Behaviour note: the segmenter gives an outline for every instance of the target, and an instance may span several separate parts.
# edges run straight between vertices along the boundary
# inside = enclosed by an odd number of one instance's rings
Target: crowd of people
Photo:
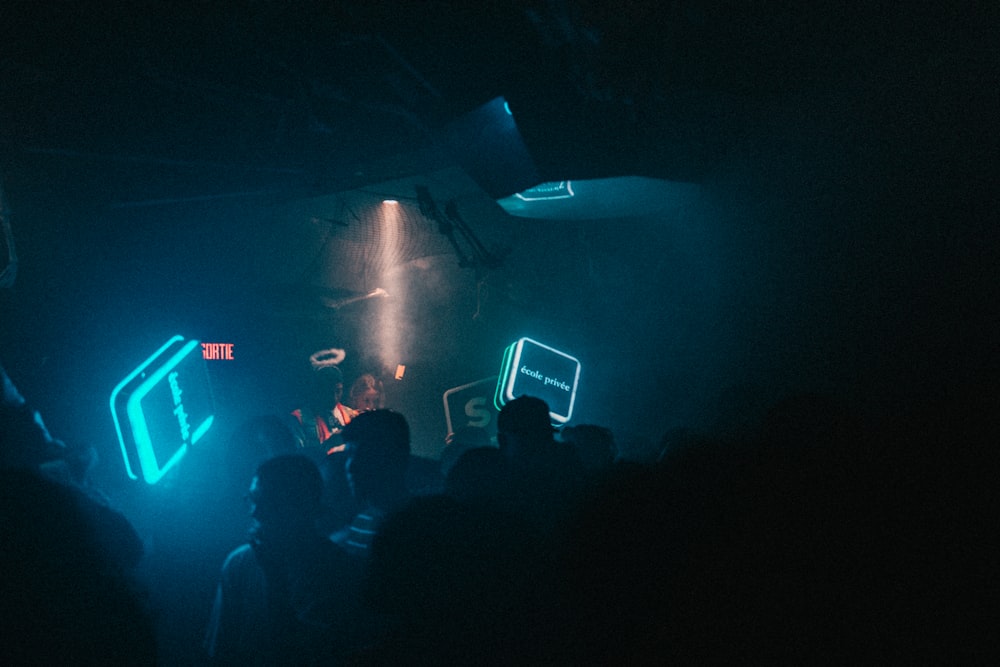
[[[422,664],[451,665],[663,664],[669,662],[796,662],[901,661],[946,648],[952,660],[977,662],[987,657],[992,633],[983,611],[991,596],[992,560],[980,542],[991,528],[992,478],[983,449],[997,442],[997,394],[985,390],[873,417],[822,395],[800,395],[774,406],[757,426],[725,438],[685,432],[664,434],[656,461],[623,460],[610,428],[584,423],[554,429],[545,401],[524,395],[503,406],[493,434],[467,425],[450,435],[435,482],[415,481],[407,417],[382,405],[367,377],[356,386],[371,399],[360,410],[343,406],[340,371],[324,375],[328,404],[307,406],[291,417],[247,420],[243,441],[258,440],[259,459],[246,474],[244,497],[253,527],[221,563],[203,641],[190,652],[204,665]],[[3,516],[2,664],[154,664],[164,661],[155,630],[165,611],[152,609],[137,573],[144,546],[126,518],[89,486],[80,458],[53,436],[4,372],[1,429]]]

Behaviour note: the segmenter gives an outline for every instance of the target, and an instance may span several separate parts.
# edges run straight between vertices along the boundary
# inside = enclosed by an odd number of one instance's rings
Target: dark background
[[[638,458],[671,427],[738,430],[780,397],[807,390],[827,392],[871,411],[996,376],[997,256],[997,8],[975,3],[919,3],[859,9],[854,3],[672,3],[528,2],[301,3],[249,2],[131,3],[123,9],[64,3],[6,3],[0,41],[0,174],[20,260],[16,285],[0,292],[0,359],[58,436],[91,444],[101,453],[100,479],[139,525],[177,510],[156,494],[126,483],[106,401],[116,382],[172,334],[235,344],[236,360],[210,363],[219,417],[205,448],[226,448],[242,420],[259,413],[285,413],[301,401],[305,359],[318,348],[343,347],[346,377],[396,364],[378,351],[379,311],[389,300],[367,300],[334,312],[319,305],[310,288],[359,290],[365,255],[347,242],[376,224],[384,195],[401,200],[410,247],[391,267],[403,313],[397,323],[406,377],[388,386],[388,400],[412,421],[416,453],[434,458],[444,442],[443,392],[497,373],[504,346],[525,335],[572,353],[584,366],[574,423],[605,423]],[[655,199],[643,198],[644,180],[604,182],[589,190],[601,205],[538,219],[509,216],[495,202],[536,182],[611,177],[666,180]],[[420,214],[415,187],[426,186],[442,208],[450,200],[487,246],[506,251],[500,266],[463,269],[432,221]],[[473,113],[500,95],[509,103],[529,160],[491,142]],[[200,552],[206,574],[221,562]]]

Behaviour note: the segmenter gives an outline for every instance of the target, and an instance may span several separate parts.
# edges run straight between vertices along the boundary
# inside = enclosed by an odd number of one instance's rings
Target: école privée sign
[[[577,392],[581,367],[580,362],[573,356],[529,338],[522,338],[506,348],[494,400],[498,411],[508,402],[520,396],[528,395],[540,398],[549,405],[551,420],[558,425],[565,424],[571,418]]]

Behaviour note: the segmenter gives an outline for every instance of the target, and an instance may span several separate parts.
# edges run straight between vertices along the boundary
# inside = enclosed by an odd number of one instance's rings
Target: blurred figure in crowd
[[[382,383],[373,374],[363,374],[356,379],[351,388],[350,395],[350,400],[356,412],[362,412],[384,408],[384,395]]]
[[[410,456],[410,434],[408,422],[400,413],[389,410],[380,409],[361,413],[345,428],[344,437],[346,458],[345,469],[348,484],[355,501],[361,509],[347,528],[334,535],[333,539],[351,553],[364,557],[382,521],[389,514],[403,505],[409,498],[406,479]]]
[[[546,535],[552,535],[574,506],[584,484],[584,471],[572,447],[555,439],[555,431],[551,422],[549,407],[544,400],[531,396],[521,396],[509,402],[501,409],[497,421],[497,443],[510,475],[509,500],[512,509],[525,517],[530,517]]]
[[[340,436],[343,429],[358,412],[341,402],[344,388],[342,371],[334,364],[313,369],[311,392],[306,405],[291,412],[294,418],[293,427],[300,447],[310,450],[325,450],[341,444]]]
[[[231,552],[223,564],[206,638],[206,651],[216,664],[253,665],[314,664],[335,657],[347,641],[345,634],[338,634],[350,614],[348,601],[355,598],[350,591],[356,577],[347,554],[318,531],[316,522],[320,512],[323,483],[316,465],[304,456],[286,455],[270,459],[259,466],[247,494],[249,509],[254,523],[248,543]]]

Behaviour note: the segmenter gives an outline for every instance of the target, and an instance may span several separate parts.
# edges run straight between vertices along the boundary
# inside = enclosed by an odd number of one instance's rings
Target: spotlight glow
[[[403,242],[403,236],[401,231],[402,211],[398,205],[382,205],[378,218],[381,256],[378,263],[384,269],[376,278],[381,286],[378,290],[384,297],[389,294],[398,295],[405,292],[404,286],[398,282],[399,278],[391,270],[391,258],[397,257]],[[375,340],[383,369],[392,368],[401,356],[401,324],[403,316],[401,302],[397,299],[387,300],[379,308],[379,315],[375,333]]]

